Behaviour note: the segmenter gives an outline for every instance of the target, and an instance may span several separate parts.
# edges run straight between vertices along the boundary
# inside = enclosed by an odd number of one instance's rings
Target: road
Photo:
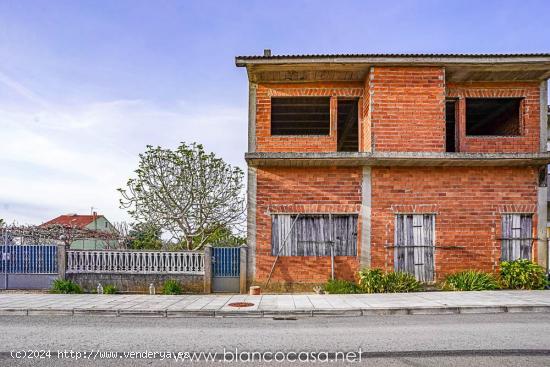
[[[330,318],[306,318],[294,320],[284,320],[241,318],[188,318],[165,318],[22,316],[0,317],[0,366],[155,366],[191,364],[188,360],[183,361],[162,360],[160,354],[152,359],[120,359],[123,352],[154,352],[179,351],[218,353],[217,360],[223,360],[223,351],[255,352],[280,351],[285,353],[315,351],[319,352],[318,359],[339,357],[338,363],[312,363],[308,365],[439,366],[550,366],[550,314],[510,314],[385,316]],[[117,359],[88,360],[58,359],[58,351],[81,353],[112,352],[118,352]],[[51,357],[43,359],[12,359],[11,352],[24,350],[51,350]],[[361,349],[361,362],[341,362],[341,355],[335,352],[352,352]],[[282,363],[263,363],[270,366],[304,365],[287,361]],[[221,364],[203,361],[192,365],[201,366]],[[261,363],[246,363],[251,367]]]

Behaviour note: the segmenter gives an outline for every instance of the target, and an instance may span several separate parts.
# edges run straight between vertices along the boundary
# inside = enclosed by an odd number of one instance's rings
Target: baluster
[[[170,253],[171,262],[171,266],[170,271],[173,272],[177,272],[176,264],[177,262],[177,258],[179,257],[179,253],[175,252],[174,253]]]
[[[136,260],[136,254],[135,252],[131,252],[130,255],[131,260],[130,263],[131,271],[134,272],[136,271],[136,264],[135,266]]]
[[[95,272],[97,271],[96,262],[96,258],[99,254],[95,251],[94,250],[91,254],[91,268],[93,272]]]
[[[190,256],[193,254],[189,252],[185,252],[182,257],[183,261],[182,268],[182,272],[189,272],[189,270],[192,265],[192,257]]]
[[[141,253],[139,252],[138,252],[134,254],[136,254],[136,264],[135,262],[136,269],[135,269],[138,274],[141,270]]]
[[[119,269],[118,263],[119,257],[117,252],[116,252],[112,254],[113,258],[113,271],[117,272]]]

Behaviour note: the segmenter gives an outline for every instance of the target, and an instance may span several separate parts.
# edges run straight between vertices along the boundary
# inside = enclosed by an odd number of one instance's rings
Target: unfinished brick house
[[[249,280],[288,282],[325,282],[334,270],[336,278],[352,279],[359,269],[366,266],[410,272],[422,281],[431,282],[457,271],[471,268],[495,273],[501,260],[527,258],[547,267],[548,251],[546,236],[547,209],[546,164],[550,162],[547,146],[547,80],[550,76],[550,54],[484,55],[299,55],[273,56],[268,49],[263,56],[236,57],[236,65],[247,69],[249,85],[248,201]]]

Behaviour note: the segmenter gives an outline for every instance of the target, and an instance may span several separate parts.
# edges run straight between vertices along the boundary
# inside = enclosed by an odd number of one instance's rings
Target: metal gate
[[[0,247],[1,252],[0,271],[0,289],[49,289],[53,280],[58,277],[57,245],[9,245],[5,244]]]
[[[212,247],[212,292],[225,292],[238,293],[240,290],[240,247]]]

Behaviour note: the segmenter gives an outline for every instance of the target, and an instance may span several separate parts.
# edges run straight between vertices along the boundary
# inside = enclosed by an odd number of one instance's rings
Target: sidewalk
[[[68,295],[46,294],[0,293],[0,315],[67,315],[142,316],[171,317],[264,317],[286,316],[290,317],[333,316],[356,316],[406,314],[500,313],[505,312],[550,312],[550,291],[483,291],[481,292],[434,292],[387,294],[333,295],[266,295],[260,296],[238,295],[187,295],[175,296],[153,295],[98,295],[90,294]],[[235,302],[251,302],[252,306],[239,308],[231,306]]]

